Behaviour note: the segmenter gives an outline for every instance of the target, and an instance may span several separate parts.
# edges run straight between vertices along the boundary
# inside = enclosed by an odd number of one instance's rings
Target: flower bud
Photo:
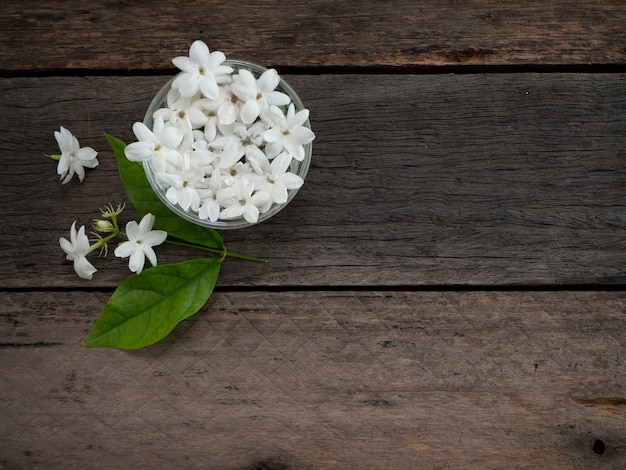
[[[114,231],[114,227],[112,223],[110,221],[101,219],[95,219],[93,222],[92,226],[95,231],[102,233],[109,233]]]

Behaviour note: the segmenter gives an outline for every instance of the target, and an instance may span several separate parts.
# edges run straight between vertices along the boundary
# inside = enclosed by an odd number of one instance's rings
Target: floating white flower
[[[260,212],[260,208],[266,205],[269,199],[269,195],[260,191],[254,192],[254,184],[244,177],[237,180],[233,186],[222,190],[221,195],[224,199],[223,204],[226,207],[220,212],[220,217],[226,220],[236,218],[242,217],[248,222],[253,224],[257,222]]]
[[[211,171],[206,171],[207,175],[212,172],[212,167],[209,166],[220,156],[220,152],[216,149],[210,146],[206,141],[199,138],[192,143],[192,151],[187,153],[191,164],[200,168],[205,168]]]
[[[251,125],[246,126],[244,123],[236,122],[231,125],[221,127],[222,136],[214,140],[212,144],[218,147],[223,148],[225,153],[220,160],[219,167],[223,169],[235,165],[244,155],[247,156],[252,152],[262,152],[259,147],[264,144],[263,138],[263,134],[267,128],[265,124],[259,121]]]
[[[230,82],[230,75],[233,71],[231,67],[222,64],[226,58],[222,52],[218,51],[210,52],[208,47],[204,42],[197,40],[191,46],[189,50],[189,57],[180,56],[173,59],[172,63],[183,72],[173,82],[172,87],[178,90],[182,97],[190,97],[194,95],[199,91],[204,96],[211,99],[217,99],[219,96],[219,84]]]
[[[120,244],[115,250],[115,256],[123,258],[129,257],[129,269],[138,274],[142,272],[145,262],[145,258],[148,258],[153,267],[157,265],[157,257],[152,247],[159,245],[164,242],[167,236],[167,232],[160,230],[152,230],[155,219],[154,215],[147,213],[141,220],[139,224],[135,221],[128,222],[126,226],[126,235],[129,240]]]
[[[244,104],[241,108],[240,115],[241,119],[244,124],[251,124],[256,121],[260,114],[265,111],[270,105],[283,106],[289,104],[291,100],[289,96],[284,93],[275,90],[281,80],[275,69],[267,69],[257,80],[249,70],[242,69],[234,79],[231,88],[233,92]]]
[[[190,209],[194,211],[198,211],[201,201],[197,188],[198,184],[204,180],[204,172],[197,167],[192,167],[187,165],[177,172],[164,172],[156,173],[155,175],[159,181],[169,186],[166,192],[166,197],[173,205],[177,204],[186,211]]]
[[[166,108],[159,109],[154,115],[154,119],[161,117],[166,124],[178,128],[183,133],[190,131],[194,128],[198,128],[206,122],[206,116],[200,110],[191,107],[193,102],[191,98],[180,98]]]
[[[85,174],[84,168],[95,168],[99,163],[96,157],[97,153],[92,147],[85,147],[81,148],[78,139],[69,131],[60,125],[60,131],[55,131],[54,134],[60,149],[61,153],[58,163],[57,172],[62,180],[62,184],[66,184],[76,174],[81,182],[84,180]]]
[[[288,190],[293,190],[298,189],[303,185],[304,181],[300,176],[288,171],[292,158],[290,154],[282,153],[270,162],[264,154],[259,155],[249,158],[252,168],[258,173],[266,175],[266,183],[260,190],[268,193],[273,203],[280,204],[286,203],[288,198]]]
[[[204,140],[211,141],[215,139],[217,135],[218,117],[217,113],[220,105],[220,101],[211,100],[203,98],[192,101],[190,109],[194,116],[199,116],[195,119],[194,128],[203,128],[204,136]],[[200,114],[203,116],[200,118]]]
[[[297,161],[302,161],[304,157],[304,146],[314,140],[315,134],[307,127],[303,126],[309,116],[309,109],[303,109],[296,113],[292,102],[288,108],[286,116],[281,109],[276,106],[270,106],[268,111],[263,117],[269,124],[271,128],[264,133],[264,137],[267,142],[266,151],[270,159],[284,150],[288,151]]]
[[[85,258],[90,250],[90,244],[88,238],[85,233],[85,227],[81,225],[80,229],[76,230],[76,222],[73,222],[70,231],[70,241],[63,237],[59,237],[59,242],[62,249],[66,254],[66,260],[73,261],[75,273],[83,279],[90,280],[97,269]]]
[[[168,164],[175,165],[180,165],[180,155],[177,149],[183,139],[183,132],[177,126],[166,126],[162,116],[155,119],[153,130],[151,130],[142,123],[136,122],[133,126],[133,131],[138,140],[126,146],[125,151],[126,157],[131,161],[138,162],[151,161],[156,171],[164,171]]]

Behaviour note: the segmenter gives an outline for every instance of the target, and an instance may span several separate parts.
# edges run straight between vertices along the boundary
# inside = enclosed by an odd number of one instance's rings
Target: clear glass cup
[[[207,219],[201,219],[196,212],[190,210],[186,211],[176,204],[172,204],[165,196],[168,187],[156,179],[150,162],[144,162],[144,170],[151,187],[162,202],[172,211],[184,219],[198,225],[219,230],[245,228],[262,222],[277,214],[295,197],[298,189],[288,191],[287,202],[280,204],[273,204],[268,211],[259,214],[257,223],[250,223],[242,217],[236,219],[211,221]],[[155,111],[161,108],[167,107],[167,95],[176,76],[164,85],[155,96],[147,109],[143,122],[149,129],[153,129],[153,116]],[[289,171],[299,176],[304,180],[309,169],[312,152],[312,142],[304,146],[305,155],[302,161],[292,160]],[[267,69],[259,65],[244,61],[228,59],[223,63],[234,68],[233,75],[241,69],[249,70],[257,79]],[[281,78],[276,90],[285,93],[290,97],[296,112],[305,109],[302,101],[290,85]],[[310,123],[308,119],[303,125],[310,128]]]

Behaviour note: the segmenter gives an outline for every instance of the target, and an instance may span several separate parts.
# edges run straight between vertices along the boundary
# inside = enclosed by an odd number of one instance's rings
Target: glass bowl
[[[184,219],[198,225],[219,230],[245,228],[265,221],[277,214],[294,198],[299,189],[288,190],[287,200],[283,203],[273,203],[268,210],[260,213],[257,222],[251,223],[242,217],[234,219],[212,221],[200,218],[197,212],[190,209],[185,210],[177,204],[173,204],[167,199],[166,194],[168,187],[156,178],[150,162],[143,162],[145,174],[152,188],[161,201],[173,212]],[[153,130],[153,114],[159,109],[167,107],[167,96],[177,75],[172,78],[160,89],[151,102],[145,114],[143,122],[149,129]],[[309,168],[312,152],[312,143],[304,145],[304,157],[301,162],[293,158],[288,171],[300,176],[304,181]],[[267,69],[259,65],[245,61],[227,59],[222,63],[233,68],[233,75],[242,69],[248,70],[258,79]],[[296,113],[304,108],[302,101],[290,85],[281,78],[279,84],[275,90],[287,94],[291,99]],[[309,119],[302,125],[311,128]]]

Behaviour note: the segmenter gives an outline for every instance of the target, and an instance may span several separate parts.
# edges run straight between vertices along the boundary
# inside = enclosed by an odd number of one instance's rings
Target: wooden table
[[[625,374],[626,286],[626,4],[621,0],[589,1],[430,0],[125,2],[33,1],[4,0],[0,18],[0,152],[2,164],[0,248],[0,465],[1,469],[505,469],[626,469],[626,379]],[[80,281],[57,244],[74,220],[87,225],[103,204],[127,201],[104,132],[132,142],[132,123],[141,119],[153,95],[175,71],[170,58],[185,54],[195,38],[232,57],[274,67],[294,86],[310,111],[316,138],[308,181],[291,204],[276,217],[252,228],[222,233],[229,250],[267,258],[265,265],[233,260],[224,263],[216,291],[205,307],[159,344],[133,352],[80,346],[114,288],[129,274],[125,263],[106,257],[92,281]],[[47,155],[59,151],[52,133],[62,125],[99,152],[100,165],[85,178],[62,186]],[[174,247],[158,247],[160,263],[179,261],[195,253]]]

